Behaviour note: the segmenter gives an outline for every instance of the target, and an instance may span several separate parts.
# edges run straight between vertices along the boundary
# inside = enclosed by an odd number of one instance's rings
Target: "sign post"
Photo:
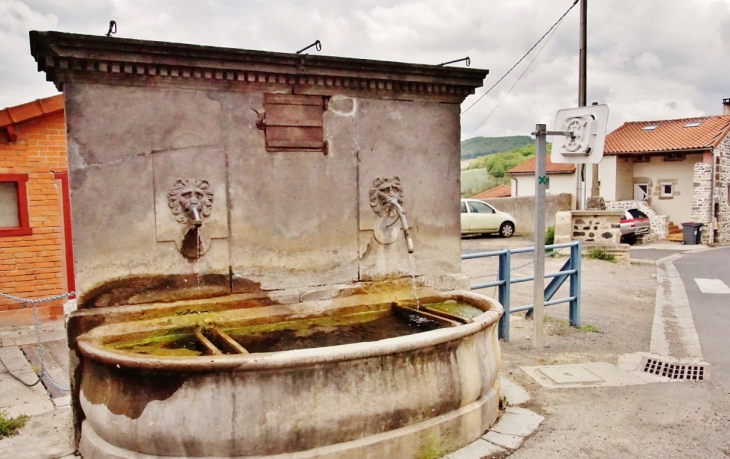
[[[589,106],[557,111],[554,131],[546,131],[546,124],[537,124],[535,132],[531,134],[535,136],[535,229],[533,315],[533,347],[541,347],[545,346],[544,323],[545,227],[545,193],[547,186],[546,161],[546,136],[559,136],[553,145],[551,157],[552,163],[573,163],[577,164],[598,163],[602,159],[608,118],[608,108],[605,104]]]
[[[535,230],[534,273],[533,312],[533,347],[541,347],[545,346],[545,340],[543,327],[544,323],[544,283],[545,235],[545,191],[547,183],[546,166],[546,124],[537,124],[535,133],[535,150],[536,154],[535,169]]]

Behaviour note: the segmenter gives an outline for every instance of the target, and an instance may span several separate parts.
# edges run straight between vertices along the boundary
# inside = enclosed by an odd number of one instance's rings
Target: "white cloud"
[[[436,64],[470,55],[474,67],[491,70],[484,87],[466,100],[465,108],[503,75],[571,4],[573,0],[456,0],[449,2],[429,0],[193,0],[0,0],[0,107],[11,106],[55,93],[53,86],[37,71],[28,47],[28,30],[54,30],[101,35],[105,33],[110,19],[118,21],[118,37],[168,41],[285,52],[293,52],[320,38],[325,55]],[[720,99],[730,96],[730,58],[730,0],[617,0],[589,3],[588,100],[610,104],[610,129],[628,120],[672,118],[721,113]],[[578,65],[578,8],[573,8],[533,65],[491,116],[473,135],[501,135],[528,134],[538,122],[550,125],[557,110],[577,105]],[[468,136],[502,99],[533,56],[531,55],[486,97],[462,117],[463,136]]]

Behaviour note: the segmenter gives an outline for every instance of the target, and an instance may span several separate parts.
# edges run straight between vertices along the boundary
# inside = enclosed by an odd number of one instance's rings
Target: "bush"
[[[2,411],[0,414],[0,438],[12,436],[18,434],[18,429],[22,428],[25,424],[28,418],[27,416],[21,415],[13,418],[9,417],[6,412]]]
[[[545,233],[545,245],[550,245],[554,244],[555,228],[554,226],[549,226],[551,227],[548,227]]]
[[[615,256],[612,254],[607,252],[603,249],[599,248],[594,248],[589,251],[587,257],[593,259],[602,260],[616,263]]]

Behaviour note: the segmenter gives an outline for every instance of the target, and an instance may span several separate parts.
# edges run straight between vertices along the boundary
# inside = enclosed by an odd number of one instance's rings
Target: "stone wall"
[[[509,197],[486,199],[482,199],[482,201],[489,203],[501,211],[508,213],[515,218],[516,232],[522,235],[532,235],[534,232],[535,220],[534,208],[535,196],[520,196],[518,197]],[[545,194],[545,228],[556,225],[556,213],[561,211],[570,210],[572,207],[573,198],[571,194],[564,193],[556,195]]]
[[[711,195],[712,183],[712,163],[696,163],[694,167],[693,191],[692,210],[692,220],[701,223],[709,227],[711,220],[710,208],[712,199]],[[702,236],[702,243],[706,245],[709,241],[709,231],[703,227]]]
[[[572,211],[572,240],[577,240],[587,242],[620,243],[620,219],[624,212],[618,211]]]
[[[692,220],[704,224],[702,235],[702,244],[710,243],[710,233],[714,230],[714,243],[723,245],[730,244],[730,133],[720,143],[715,149],[714,155],[708,154],[705,162],[695,164],[694,169],[692,211]],[[716,163],[714,191],[714,210],[713,212],[712,186],[712,163],[713,159]],[[713,229],[713,213],[717,218]]]
[[[639,236],[638,241],[644,243],[664,239],[668,234],[668,227],[669,217],[666,215],[658,215],[654,209],[645,201],[615,201],[606,203],[607,209],[637,209],[646,214],[650,220],[650,232],[644,236]]]
[[[716,242],[723,245],[730,244],[730,134],[728,134],[716,149],[719,153],[720,158],[719,179],[716,185],[716,203],[719,203],[718,233]]]
[[[382,279],[414,276],[467,285],[461,270],[459,199],[460,103],[482,83],[486,70],[215,48],[124,39],[104,40],[89,36],[51,32],[31,32],[32,50],[41,67],[64,93],[68,134],[68,154],[76,276],[79,309],[203,298],[229,293],[304,298],[317,289]],[[391,198],[405,210],[415,252],[410,256],[405,237]]]
[[[598,244],[620,244],[620,221],[623,211],[612,210],[614,211],[565,211],[556,213],[555,238],[554,243],[559,244],[574,241],[581,241],[585,243]]]

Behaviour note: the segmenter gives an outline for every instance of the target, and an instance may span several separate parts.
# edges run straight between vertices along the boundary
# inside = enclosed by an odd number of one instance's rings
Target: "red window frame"
[[[0,174],[0,182],[12,182],[16,183],[17,189],[17,205],[19,226],[15,227],[0,227],[0,237],[23,236],[32,234],[32,229],[29,222],[29,214],[27,192],[26,184],[28,180],[28,174]]]

